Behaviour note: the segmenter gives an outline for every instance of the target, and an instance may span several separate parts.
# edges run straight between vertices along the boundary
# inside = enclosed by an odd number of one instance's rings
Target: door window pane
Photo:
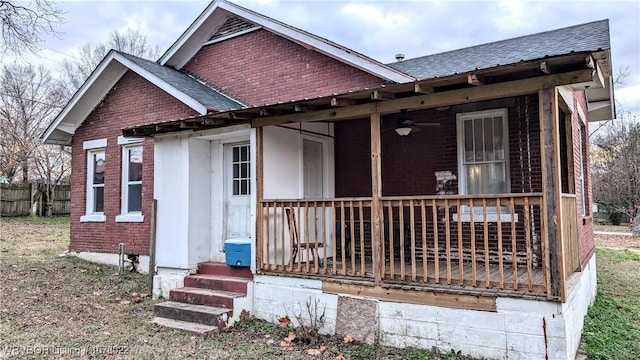
[[[231,183],[233,195],[250,195],[250,183],[251,179],[249,145],[241,145],[232,147],[232,176]]]

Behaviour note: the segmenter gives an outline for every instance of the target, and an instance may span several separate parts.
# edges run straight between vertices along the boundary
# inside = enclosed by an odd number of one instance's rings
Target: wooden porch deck
[[[392,271],[389,261],[385,265],[385,273],[382,277],[384,283],[417,286],[455,286],[470,287],[477,290],[511,290],[521,292],[528,292],[535,296],[546,296],[544,285],[544,273],[541,268],[535,268],[529,273],[526,266],[519,266],[505,265],[501,268],[491,265],[487,268],[484,264],[478,263],[474,266],[470,261],[464,261],[461,266],[457,261],[448,262],[443,260],[438,262],[429,261],[426,265],[421,262],[416,263],[415,277],[411,276],[413,266],[408,262],[403,265],[395,260]],[[349,280],[374,281],[373,262],[371,258],[365,258],[364,264],[358,262],[354,268],[351,262],[333,261],[329,257],[326,261],[297,263],[293,265],[275,266],[265,272],[285,273],[289,275],[316,276],[320,278],[329,278],[337,280]]]

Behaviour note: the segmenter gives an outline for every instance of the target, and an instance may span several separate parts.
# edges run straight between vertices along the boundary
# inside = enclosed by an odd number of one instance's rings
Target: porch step
[[[200,288],[205,289],[229,291],[246,295],[247,291],[247,285],[251,280],[246,278],[234,277],[220,275],[198,274],[186,276],[184,280],[184,286],[187,287]]]
[[[186,322],[202,324],[202,325],[213,326],[217,327],[220,321],[226,322],[228,316],[231,315],[232,310],[231,309],[207,306],[168,301],[154,305],[154,313],[157,317]]]
[[[226,308],[232,310],[233,308],[233,298],[245,296],[245,294],[230,291],[206,289],[191,287],[182,287],[170,291],[170,300],[177,302],[198,305],[205,305]]]
[[[210,333],[218,330],[217,326],[211,326],[188,322],[182,321],[159,317],[154,317],[152,322],[158,325],[178,330],[197,335],[206,336]]]
[[[204,262],[198,264],[198,268],[197,273],[200,274],[227,276],[252,280],[253,278],[250,268],[244,267],[235,267],[229,266],[224,263],[210,262]]]

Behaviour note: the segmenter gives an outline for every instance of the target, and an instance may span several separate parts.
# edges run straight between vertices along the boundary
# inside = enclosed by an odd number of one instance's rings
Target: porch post
[[[382,207],[380,203],[380,198],[382,194],[381,161],[380,119],[380,113],[372,113],[370,116],[371,156],[372,200],[371,210],[372,222],[371,236],[372,240],[372,258],[374,278],[374,282],[378,285],[381,281],[380,251],[381,249],[381,229]]]
[[[561,183],[560,160],[558,106],[557,90],[553,88],[538,91],[539,101],[539,112],[541,132],[542,172],[543,200],[543,234],[542,245],[547,292],[548,297],[560,297],[563,303],[565,299],[564,278],[561,249],[561,215]]]
[[[256,139],[255,143],[256,149],[256,206],[256,231],[255,229],[256,237],[256,273],[261,272],[263,263],[262,259],[263,255],[262,246],[263,238],[262,234],[263,224],[262,214],[263,214],[262,206],[263,196],[263,133],[263,127],[256,127]]]

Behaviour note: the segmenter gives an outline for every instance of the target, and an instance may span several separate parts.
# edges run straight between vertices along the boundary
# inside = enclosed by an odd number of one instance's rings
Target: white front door
[[[224,144],[224,210],[223,241],[228,239],[237,238],[247,238],[251,236],[251,183],[250,148],[249,143]]]
[[[306,199],[322,199],[324,196],[324,185],[325,181],[324,170],[324,156],[323,143],[305,138],[303,138],[303,197]],[[305,241],[312,242],[322,242],[324,238],[324,230],[321,224],[326,223],[323,218],[325,214],[319,209],[312,207],[307,211],[308,217],[301,226],[301,235]],[[318,256],[322,256],[319,251]],[[304,253],[302,258],[306,258]],[[308,230],[304,228],[308,226]]]
[[[323,143],[304,138],[303,141],[303,176],[304,198],[309,198],[318,199],[323,198],[324,192],[323,148]]]

